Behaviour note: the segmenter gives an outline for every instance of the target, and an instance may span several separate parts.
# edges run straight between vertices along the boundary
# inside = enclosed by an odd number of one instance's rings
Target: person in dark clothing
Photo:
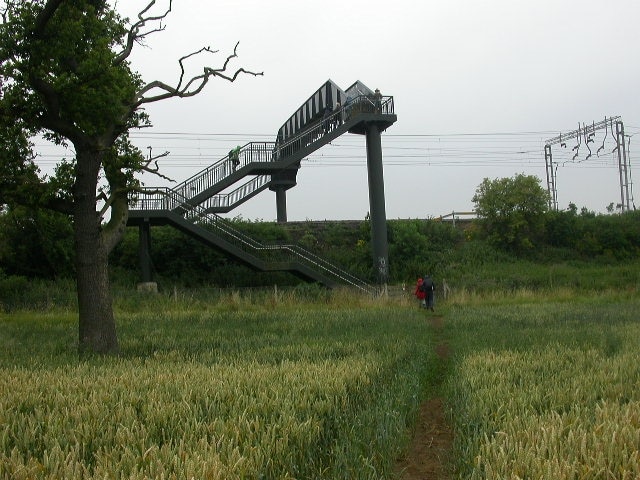
[[[434,309],[435,300],[434,296],[435,288],[435,284],[432,278],[428,274],[423,277],[422,288],[425,294],[426,308],[430,309],[433,313]]]
[[[374,102],[374,109],[375,113],[381,113],[382,109],[382,97],[381,93],[379,89],[376,89],[373,96]]]
[[[331,127],[329,118],[330,118],[332,114],[332,110],[330,106],[328,105],[327,105],[324,112],[323,117],[323,123],[324,133],[326,134],[330,131],[330,127]]]
[[[340,102],[337,102],[334,108],[333,113],[333,118],[334,128],[335,128],[342,124],[342,107]]]
[[[240,156],[241,147],[240,146],[236,146],[235,148],[230,151],[228,156],[232,163],[232,170],[235,171],[239,165],[240,164],[240,160],[239,156]]]

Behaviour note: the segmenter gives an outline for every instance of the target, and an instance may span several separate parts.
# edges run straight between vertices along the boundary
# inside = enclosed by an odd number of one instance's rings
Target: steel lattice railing
[[[180,212],[182,217],[194,224],[207,229],[232,245],[266,262],[298,262],[324,274],[333,279],[350,285],[368,293],[373,293],[375,289],[365,282],[336,265],[318,256],[299,246],[286,244],[276,244],[266,245],[261,243],[235,228],[232,223],[216,214],[208,213],[202,206],[189,204],[188,200],[172,189],[164,188],[141,190],[141,195],[131,200],[130,205],[130,210],[151,210],[171,212]]]

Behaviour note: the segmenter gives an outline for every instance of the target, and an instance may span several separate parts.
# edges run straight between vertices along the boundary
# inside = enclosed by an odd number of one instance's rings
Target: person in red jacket
[[[420,276],[417,280],[414,294],[418,300],[419,305],[422,309],[422,307],[426,308],[426,294],[423,288],[423,280]]]

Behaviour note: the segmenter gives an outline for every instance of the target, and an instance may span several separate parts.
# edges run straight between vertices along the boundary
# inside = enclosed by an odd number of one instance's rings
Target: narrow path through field
[[[412,442],[405,456],[398,461],[395,470],[397,477],[402,480],[448,480],[452,478],[449,467],[453,441],[453,430],[445,418],[442,398],[436,397],[425,400],[420,407],[417,425]],[[428,319],[430,327],[439,340],[444,319],[440,316],[433,316]],[[450,354],[449,346],[443,341],[439,341],[436,345],[436,353],[443,364]]]

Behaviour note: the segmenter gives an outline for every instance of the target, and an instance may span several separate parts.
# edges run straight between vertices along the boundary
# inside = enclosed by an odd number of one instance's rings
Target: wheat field
[[[0,423],[0,479],[394,479],[393,465],[407,447],[421,401],[436,395],[442,395],[456,439],[451,457],[452,479],[640,479],[640,303],[635,292],[574,293],[564,290],[556,292],[496,292],[486,297],[457,292],[438,304],[437,314],[421,311],[408,301],[370,302],[336,302],[324,297],[308,303],[282,297],[267,299],[234,294],[217,304],[162,298],[136,306],[134,301],[118,306],[117,317],[122,353],[116,357],[79,359],[75,353],[76,318],[70,312],[26,312],[0,313]],[[451,355],[444,363],[434,355],[436,343],[447,342]],[[430,326],[434,314],[443,321],[437,333]]]
[[[450,319],[460,354],[449,380],[450,416],[456,428],[459,478],[482,479],[640,479],[640,318],[638,314],[640,303],[634,296],[595,296],[574,300],[508,303],[456,308]]]
[[[13,314],[0,317],[2,340],[9,347],[0,357],[0,479],[202,479],[385,478],[392,469],[394,459],[406,444],[408,431],[434,365],[429,335],[419,311],[378,306],[356,308],[306,307],[275,309],[249,305],[234,312],[226,308],[196,311],[118,313],[122,353],[118,358],[77,359],[71,348],[75,325],[72,315]]]

